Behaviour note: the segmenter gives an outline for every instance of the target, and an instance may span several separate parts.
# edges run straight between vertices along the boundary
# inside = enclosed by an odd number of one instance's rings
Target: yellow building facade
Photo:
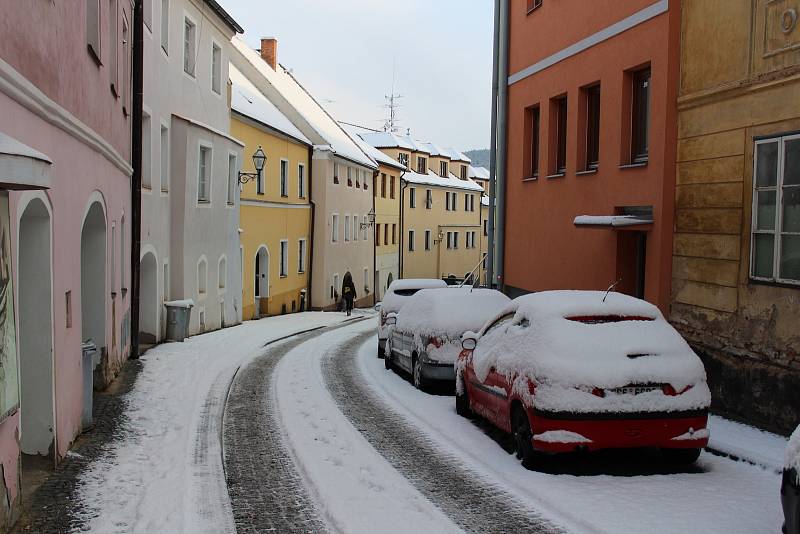
[[[232,96],[231,135],[245,143],[242,171],[251,173],[255,171],[251,156],[260,146],[266,156],[266,163],[260,177],[256,176],[241,186],[240,234],[242,265],[242,311],[244,320],[299,311],[308,308],[312,215],[310,200],[311,145],[302,134],[232,67]]]

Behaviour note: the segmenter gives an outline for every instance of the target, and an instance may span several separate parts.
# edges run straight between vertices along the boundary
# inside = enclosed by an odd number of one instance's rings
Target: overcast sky
[[[393,65],[395,72],[395,93],[403,95],[399,115],[402,132],[408,127],[417,139],[464,150],[489,147],[493,3],[489,0],[219,0],[245,30],[244,39],[254,48],[259,48],[261,36],[278,38],[278,61],[291,70],[336,119],[381,129],[388,115],[383,98],[391,92]]]

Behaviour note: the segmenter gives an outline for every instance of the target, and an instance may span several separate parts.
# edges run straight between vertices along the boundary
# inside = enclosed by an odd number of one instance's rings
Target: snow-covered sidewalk
[[[778,472],[782,471],[788,443],[788,438],[720,417],[712,415],[709,419],[710,438],[708,448],[713,451],[726,455]]]

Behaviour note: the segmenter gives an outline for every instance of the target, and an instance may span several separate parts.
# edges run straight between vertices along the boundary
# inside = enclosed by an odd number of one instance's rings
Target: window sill
[[[531,14],[541,7],[542,4],[541,3],[539,4],[527,9],[526,11],[526,15],[530,15]]]
[[[591,169],[587,169],[583,171],[576,172],[576,176],[580,176],[593,175],[598,173],[598,168],[593,168]]]
[[[538,175],[534,176],[525,178],[522,179],[522,182],[534,182],[538,181]]]
[[[199,199],[197,200],[198,204],[202,204],[206,205],[210,204],[210,201],[206,199]]]
[[[643,161],[643,162],[634,163],[622,165],[619,166],[619,169],[622,170],[642,168],[649,166],[647,161]]]
[[[288,194],[281,194],[281,198],[288,198]]]
[[[789,289],[800,290],[800,280],[794,283],[787,281],[782,281],[762,279],[750,277],[749,280],[749,284],[771,286],[775,287],[779,287]]]
[[[283,274],[279,276],[281,277],[279,278],[284,279],[288,277],[288,275],[284,274]]]
[[[566,173],[564,172],[560,172],[562,173],[557,173],[549,175],[546,176],[546,179],[552,179],[561,178],[565,177]]]

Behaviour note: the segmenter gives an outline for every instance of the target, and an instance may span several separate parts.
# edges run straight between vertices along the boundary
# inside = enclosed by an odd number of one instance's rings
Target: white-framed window
[[[119,23],[118,0],[109,0],[108,5],[109,43],[109,72],[111,88],[116,97],[121,96],[119,81],[119,41]]]
[[[211,71],[211,88],[214,93],[221,94],[222,63],[222,48],[215,43],[212,43],[212,51],[211,56],[212,60]]]
[[[126,278],[126,265],[127,261],[126,250],[126,236],[125,217],[123,213],[120,222],[120,236],[119,240],[120,244],[120,286],[123,291],[127,289]]]
[[[280,159],[280,193],[282,197],[288,197],[288,161],[284,159]]]
[[[348,166],[346,166],[347,184],[349,186],[353,186],[352,173],[352,167]]]
[[[332,214],[331,242],[336,244],[339,240],[339,214]]]
[[[399,153],[398,156],[398,162],[402,165],[406,167],[408,167],[409,155],[406,153]]]
[[[362,218],[362,238],[364,241],[368,240],[368,218],[365,214]]]
[[[143,0],[142,4],[143,14],[143,21],[148,30],[152,31],[153,4],[153,0]]]
[[[451,194],[448,190],[446,193],[446,211],[450,211],[451,201]]]
[[[227,192],[227,205],[235,205],[236,186],[238,182],[238,173],[237,154],[229,154]]]
[[[446,235],[446,247],[447,249],[451,249],[453,248],[452,239],[452,232],[448,231]]]
[[[86,38],[89,51],[95,61],[100,64],[102,55],[101,52],[101,30],[102,26],[101,19],[101,15],[102,9],[100,4],[101,0],[86,0]]]
[[[280,240],[280,277],[284,278],[288,276],[288,240]]]
[[[458,231],[454,231],[453,234],[453,249],[458,249],[458,243],[459,233]]]
[[[152,189],[152,124],[151,117],[145,110],[142,113],[142,187],[148,189]]]
[[[339,295],[340,288],[339,279],[339,275],[338,273],[334,273],[333,278],[333,282],[331,288],[331,298],[333,299],[337,299]]]
[[[410,189],[409,187],[409,207],[411,208],[415,208],[416,206],[416,188],[411,187]]]
[[[441,161],[440,164],[440,176],[445,178],[448,177],[448,163],[445,161]]]
[[[193,77],[195,76],[196,50],[196,24],[190,19],[188,17],[184,17],[184,31],[183,64],[184,72]]]
[[[431,248],[431,230],[425,230],[424,237],[425,250],[430,252]]]
[[[298,273],[305,273],[306,267],[306,239],[298,239]]]
[[[161,46],[165,53],[169,54],[169,32],[170,16],[169,12],[170,8],[170,0],[161,0],[161,22],[160,29],[161,33],[160,38],[161,42]]]
[[[169,156],[170,148],[169,129],[166,124],[162,123],[160,129],[160,183],[161,191],[165,192],[169,191],[169,181],[170,169]]]
[[[800,284],[800,134],[756,140],[754,150],[753,205],[750,274],[753,279],[797,285]]]
[[[205,295],[207,292],[207,262],[204,256],[199,261],[197,265],[197,281],[198,293],[201,295]]]
[[[452,205],[451,210],[456,212],[457,208],[457,193],[452,191],[451,195],[451,199]]]
[[[339,184],[339,166],[338,162],[334,162],[333,165],[333,180],[334,184]]]
[[[408,251],[413,252],[415,249],[415,231],[413,230],[409,230],[408,233]]]
[[[352,217],[352,229],[353,241],[358,241],[359,239],[359,217],[356,213]]]
[[[427,174],[427,158],[418,155],[417,160],[417,172],[420,174]]]
[[[298,166],[298,198],[305,198],[305,165],[301,163]]]
[[[431,208],[432,210],[433,201],[432,190],[427,188],[426,193],[426,209],[430,210]]]
[[[220,257],[218,264],[218,289],[223,290],[226,288],[227,266],[227,261],[224,255]]]
[[[344,241],[349,243],[350,239],[350,215],[346,214],[344,217]]]
[[[199,164],[198,173],[197,198],[199,202],[210,202],[210,187],[212,164],[212,147],[201,145],[199,151]]]
[[[363,269],[364,283],[364,289],[365,293],[368,293],[370,289],[369,278],[369,271],[368,267]]]
[[[170,301],[170,276],[169,263],[166,259],[163,264],[163,301]]]

